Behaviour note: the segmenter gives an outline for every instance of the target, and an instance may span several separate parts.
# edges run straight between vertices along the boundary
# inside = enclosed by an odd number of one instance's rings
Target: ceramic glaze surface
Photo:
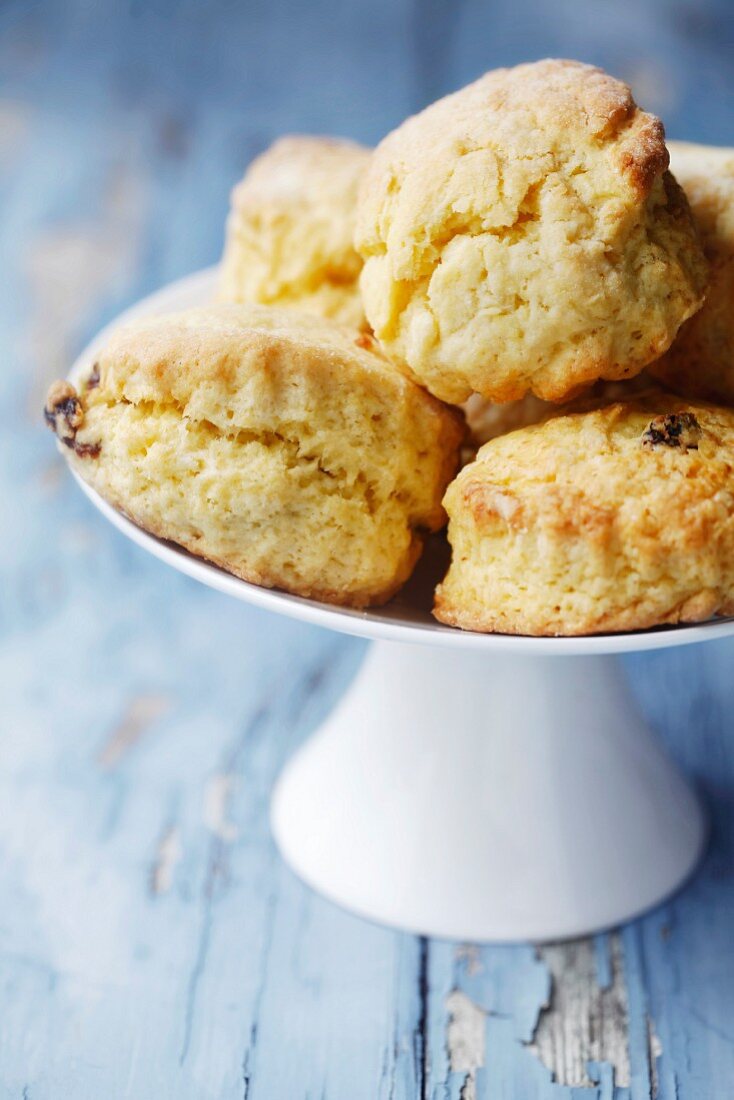
[[[370,649],[356,681],[315,736],[293,757],[276,785],[272,815],[275,838],[287,862],[314,888],[358,913],[402,929],[470,941],[545,942],[609,928],[657,904],[687,879],[702,853],[707,827],[697,799],[650,733],[629,696],[614,658],[552,660],[502,655],[481,655],[378,642]],[[601,867],[605,873],[595,891],[586,890],[587,881]]]

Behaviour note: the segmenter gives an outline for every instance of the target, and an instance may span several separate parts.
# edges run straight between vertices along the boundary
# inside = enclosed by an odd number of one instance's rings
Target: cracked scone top
[[[78,390],[63,381],[50,388],[45,413],[73,467],[98,493],[149,532],[175,542],[251,582],[334,603],[360,607],[386,601],[408,577],[422,548],[422,529],[435,530],[446,522],[440,499],[456,468],[464,428],[461,417],[418,387],[373,348],[371,338],[292,311],[229,304],[149,319],[117,331]]]
[[[641,629],[661,624],[704,620],[715,614],[734,614],[734,411],[686,401],[660,391],[595,410],[559,416],[488,442],[452,483],[445,496],[452,556],[448,574],[437,590],[435,614],[441,621],[470,630],[533,635],[571,635]]]
[[[367,328],[358,287],[362,263],[353,246],[354,226],[358,187],[370,156],[370,150],[353,142],[305,135],[281,138],[256,159],[233,192],[220,278],[221,300],[268,304],[300,310],[360,328]]]
[[[499,403],[520,398],[528,391],[557,402],[598,378],[614,380],[632,376],[667,349],[682,322],[701,306],[707,270],[684,196],[669,173],[662,123],[638,109],[627,86],[598,69],[575,62],[550,60],[492,72],[405,122],[377,147],[361,187],[355,241],[366,263],[360,281],[367,318],[383,345],[439,398],[458,403],[475,391]]]

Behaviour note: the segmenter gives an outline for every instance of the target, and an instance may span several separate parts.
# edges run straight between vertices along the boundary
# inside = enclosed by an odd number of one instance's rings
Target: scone
[[[460,414],[430,397],[370,346],[371,338],[292,311],[229,304],[150,319],[117,331],[78,391],[66,382],[55,383],[49,392],[45,416],[67,451],[70,463],[93,488],[136,523],[251,582],[334,603],[359,607],[385,602],[406,581],[421,550],[423,530],[435,530],[446,522],[440,499],[456,468],[458,450],[464,430]]]
[[[363,329],[367,328],[357,283],[362,263],[353,246],[357,189],[371,154],[368,149],[348,141],[302,136],[282,138],[255,160],[233,193],[220,278],[220,298],[225,301],[268,304],[300,310]]]
[[[706,283],[706,265],[685,197],[669,172],[662,123],[638,109],[627,86],[595,68],[577,62],[549,60],[492,72],[405,122],[377,147],[361,187],[355,241],[365,265],[360,283],[367,317],[382,345],[438,397],[459,404],[474,391],[497,403],[517,400],[530,390],[544,400],[561,401],[598,378],[615,380],[633,376],[667,349],[682,323],[700,307]]]
[[[538,635],[573,635],[631,630],[734,613],[734,411],[658,393],[627,403],[617,403],[598,410],[564,415],[493,440],[481,449],[475,462],[464,468],[445,494],[453,561],[436,594],[435,616],[445,623],[475,631]]]
[[[468,430],[467,446],[478,448],[490,440],[520,428],[541,422],[549,415],[560,412],[561,407],[556,404],[544,401],[530,394],[519,400],[498,404],[490,401],[478,394],[473,394],[462,406],[466,419]]]
[[[490,440],[518,429],[542,422],[552,416],[561,415],[569,411],[569,406],[541,400],[530,393],[522,399],[504,404],[495,404],[475,393],[462,405],[468,428],[468,435],[465,447],[477,449]],[[583,394],[583,405],[588,403],[598,406],[616,401],[624,401],[659,388],[647,370],[627,381],[619,382],[598,381]],[[582,403],[578,400],[572,403],[574,407]]]
[[[711,271],[710,285],[703,308],[681,328],[680,333],[667,353],[651,367],[652,371],[668,385],[681,394],[734,405],[734,149],[670,142],[671,167],[686,193],[699,229]]]

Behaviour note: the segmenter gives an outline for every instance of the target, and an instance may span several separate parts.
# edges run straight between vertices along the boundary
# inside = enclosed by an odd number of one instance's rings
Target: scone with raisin
[[[535,635],[574,635],[632,630],[734,613],[734,411],[655,392],[630,402],[558,417],[490,441],[452,483],[445,496],[452,556],[449,572],[436,593],[435,614],[441,621],[467,630]]]
[[[650,368],[667,385],[683,395],[734,405],[734,149],[670,142],[671,167],[686,193],[699,229],[711,273],[709,288],[703,308],[684,324],[669,351]]]
[[[521,399],[528,390],[544,400],[562,401],[597,379],[617,380],[633,376],[668,348],[682,323],[701,306],[706,283],[706,265],[685,197],[670,173],[662,123],[638,108],[627,86],[596,68],[573,61],[549,60],[491,72],[403,123],[376,148],[360,191],[355,241],[365,264],[360,284],[367,318],[380,342],[439,398],[459,404],[474,391],[497,403]]]
[[[46,414],[72,466],[99,494],[141,526],[251,582],[334,603],[360,607],[386,602],[409,576],[422,547],[422,531],[439,529],[446,520],[440,499],[455,470],[464,428],[460,414],[429,396],[372,347],[371,338],[292,311],[229,304],[153,318],[119,330],[100,355],[89,377],[75,388],[58,382],[49,391]]]
[[[362,263],[353,246],[354,222],[358,187],[371,151],[350,141],[304,136],[283,137],[252,163],[241,182],[233,191],[220,279],[221,300],[267,304],[301,310],[362,329],[367,327],[357,285]]]

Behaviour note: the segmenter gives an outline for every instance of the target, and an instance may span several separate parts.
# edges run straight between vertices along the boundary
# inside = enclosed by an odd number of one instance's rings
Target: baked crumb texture
[[[667,386],[684,395],[734,405],[734,149],[670,142],[671,166],[688,197],[710,267],[710,284],[703,308],[684,324],[670,350],[650,368]]]
[[[619,380],[633,376],[668,348],[682,323],[702,305],[708,270],[685,197],[670,173],[662,123],[637,108],[628,87],[596,68],[571,61],[550,60],[492,72],[405,122],[376,148],[361,187],[355,241],[365,263],[361,283],[366,315],[381,343],[439,398],[459,404],[475,392],[497,403],[521,399],[528,391],[545,400],[564,401],[597,379]]]
[[[734,411],[703,404],[691,404],[673,395],[651,392],[649,396],[591,411],[560,416],[490,441],[449,487],[444,501],[448,514],[452,561],[447,577],[437,591],[435,614],[441,621],[470,630],[535,635],[571,635],[634,630],[734,613]]]
[[[225,301],[267,304],[300,310],[363,329],[367,328],[357,282],[363,264],[353,245],[357,191],[371,151],[352,142],[317,137],[295,136],[281,139],[255,160],[233,192],[220,278],[220,298]]]
[[[406,581],[420,552],[423,531],[439,529],[446,521],[440,498],[455,472],[464,428],[462,417],[416,386],[378,352],[364,348],[359,334],[302,314],[253,306],[223,305],[149,320],[118,331],[79,390],[59,382],[49,392],[46,416],[66,449],[70,463],[103,497],[151,533],[173,541],[249,581],[333,603],[361,607],[386,601]]]

